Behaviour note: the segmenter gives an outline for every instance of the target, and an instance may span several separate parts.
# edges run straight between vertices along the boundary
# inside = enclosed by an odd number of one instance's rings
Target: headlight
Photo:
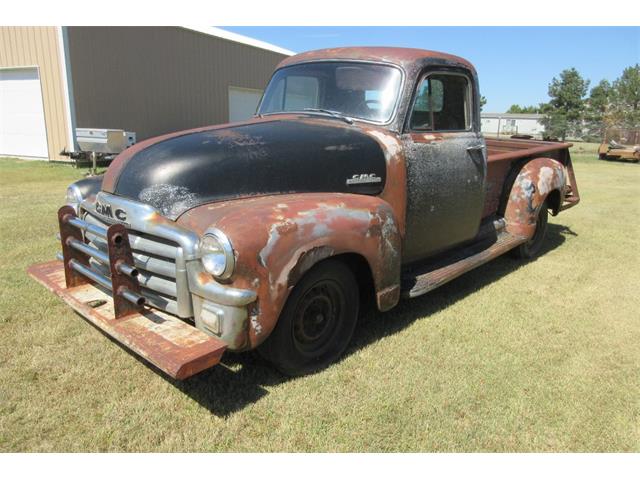
[[[199,246],[199,253],[204,269],[218,279],[227,279],[232,275],[235,265],[235,260],[232,246],[229,240],[225,234],[219,230],[214,228],[206,231],[204,236],[200,239]]]
[[[65,203],[73,207],[77,214],[79,204],[83,201],[83,198],[79,188],[74,184],[72,184],[67,188],[65,198]]]

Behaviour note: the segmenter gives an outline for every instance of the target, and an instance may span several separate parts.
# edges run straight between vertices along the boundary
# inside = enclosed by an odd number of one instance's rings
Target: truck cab
[[[62,252],[57,262],[31,268],[30,273],[103,330],[175,378],[185,378],[217,363],[224,350],[257,350],[283,373],[294,375],[310,373],[338,359],[350,341],[363,299],[371,298],[379,310],[388,311],[404,297],[420,296],[507,251],[528,259],[541,252],[548,217],[577,204],[579,196],[567,144],[535,141],[484,139],[480,132],[480,94],[475,67],[460,57],[427,50],[365,47],[321,50],[291,56],[276,68],[253,119],[245,122],[199,128],[145,140],[119,154],[103,177],[83,180],[69,187],[67,204],[59,212]],[[97,283],[114,307],[112,321],[85,305]],[[167,319],[165,331],[150,319],[154,315]],[[123,264],[136,271],[134,276],[122,274]],[[130,328],[118,318],[137,319]],[[82,299],[72,293],[82,285]]]

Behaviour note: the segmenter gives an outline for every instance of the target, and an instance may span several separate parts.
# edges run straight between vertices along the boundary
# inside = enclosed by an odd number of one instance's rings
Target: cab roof
[[[455,63],[463,65],[473,71],[475,70],[472,64],[465,59],[457,56],[441,52],[411,48],[387,47],[341,47],[309,51],[292,56],[285,59],[278,65],[278,68],[298,63],[319,60],[359,60],[391,63],[406,68],[417,63],[421,63],[428,59]]]

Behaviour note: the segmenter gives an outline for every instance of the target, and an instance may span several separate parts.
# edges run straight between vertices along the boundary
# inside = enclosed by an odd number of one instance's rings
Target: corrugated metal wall
[[[65,110],[63,78],[58,45],[58,32],[56,27],[0,27],[0,68],[37,66],[41,83],[44,108],[45,121],[47,132],[47,144],[50,158],[58,160],[68,160],[67,156],[62,158],[58,153],[67,146],[67,114]]]
[[[178,27],[68,27],[69,54],[72,73],[77,123],[77,127],[118,128],[137,132],[138,140],[173,131],[228,121],[228,87],[232,86],[263,90],[276,65],[287,56]]]

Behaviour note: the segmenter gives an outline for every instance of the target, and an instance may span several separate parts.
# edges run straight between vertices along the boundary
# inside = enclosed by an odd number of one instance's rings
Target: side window
[[[469,81],[464,75],[444,74],[432,74],[424,78],[419,85],[416,98],[410,118],[410,129],[422,131],[462,131],[470,128],[470,94]]]

